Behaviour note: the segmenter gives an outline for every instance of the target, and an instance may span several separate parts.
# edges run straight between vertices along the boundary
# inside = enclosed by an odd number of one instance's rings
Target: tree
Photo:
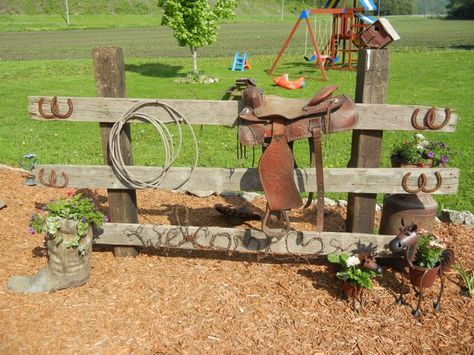
[[[446,0],[416,0],[416,12],[417,14],[440,15],[446,14],[446,5],[448,1]]]
[[[412,0],[383,0],[381,4],[379,4],[380,8],[381,15],[403,15],[414,14],[416,9],[416,3]]]
[[[455,18],[470,19],[474,19],[474,0],[450,0],[446,7],[448,11],[448,17]]]
[[[234,16],[234,10],[237,5],[237,0],[216,0],[214,7],[212,8],[207,0],[159,0],[158,4],[165,11],[161,23],[169,27],[174,31],[174,35],[178,42],[179,46],[189,46],[193,60],[193,73],[198,74],[197,61],[197,49],[213,43],[217,40],[217,33],[219,29],[218,23],[219,19],[227,19]]]

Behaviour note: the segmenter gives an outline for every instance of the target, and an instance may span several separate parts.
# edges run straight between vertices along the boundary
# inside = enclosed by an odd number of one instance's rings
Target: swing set
[[[346,68],[350,70],[355,68],[354,64],[358,59],[352,54],[357,51],[357,47],[354,41],[362,30],[375,21],[374,17],[364,15],[364,11],[375,11],[377,8],[373,0],[359,0],[363,7],[356,7],[357,0],[353,0],[353,7],[346,7],[346,0],[328,0],[323,8],[315,8],[303,10],[284,43],[277,57],[268,72],[271,75],[274,71],[276,66],[288,47],[295,33],[303,21],[306,25],[305,38],[305,50],[304,57],[307,62],[314,62],[321,72],[323,81],[327,81],[326,71],[326,67],[333,69],[339,69]],[[314,30],[309,17],[314,15]],[[330,20],[322,21],[329,16],[321,16],[317,17],[317,15],[330,15]],[[342,7],[338,7],[340,1]]]

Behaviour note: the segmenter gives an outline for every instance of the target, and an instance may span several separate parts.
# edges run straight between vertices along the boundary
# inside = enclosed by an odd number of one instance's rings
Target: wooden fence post
[[[387,49],[362,49],[358,51],[358,66],[356,84],[355,103],[365,103],[380,104],[385,102],[388,84],[389,52]],[[383,131],[367,130],[354,130],[352,137],[351,159],[347,167],[368,168],[378,168],[380,164],[381,149],[382,143]],[[346,225],[346,231],[356,233],[373,233],[375,214],[376,200],[377,194],[357,193],[348,193],[348,205]]]
[[[93,57],[96,87],[96,94],[100,97],[113,97],[122,98],[126,97],[125,72],[123,53],[121,48],[95,48],[93,51]],[[138,223],[136,192],[135,190],[119,189],[107,189],[110,214],[110,221],[117,223]],[[122,131],[120,139],[121,150],[126,164],[132,165],[131,142],[130,126],[127,124]],[[108,146],[109,136],[113,123],[100,123],[104,163],[111,165]],[[135,256],[139,253],[134,247],[114,247],[113,252],[115,256]]]

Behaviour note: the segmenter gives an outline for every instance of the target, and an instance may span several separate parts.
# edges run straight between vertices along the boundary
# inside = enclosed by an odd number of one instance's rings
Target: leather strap
[[[323,163],[321,136],[322,136],[321,121],[320,119],[316,119],[311,121],[312,140],[314,152],[314,162],[316,174],[317,196],[317,201],[316,208],[317,206],[316,217],[316,230],[319,232],[323,231],[324,223],[324,186]]]

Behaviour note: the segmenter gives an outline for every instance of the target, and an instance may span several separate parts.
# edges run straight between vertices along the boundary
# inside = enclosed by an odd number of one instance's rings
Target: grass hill
[[[69,7],[71,15],[135,15],[152,14],[158,12],[157,0],[68,0]],[[65,0],[42,0],[38,1],[24,0],[0,0],[0,14],[47,15],[60,14],[64,12]],[[281,13],[281,8],[282,0],[240,0],[238,5],[237,14],[243,16],[251,14],[257,14],[265,16],[279,14]],[[447,0],[416,0],[417,13],[422,14],[445,14]],[[284,12],[297,14],[303,9],[313,7],[322,7],[326,0],[288,0],[284,2]],[[212,4],[216,0],[210,0]]]
[[[132,15],[147,14],[154,13],[159,11],[157,0],[68,0],[69,8],[70,13],[74,15],[101,15],[112,14],[124,15],[128,14]],[[43,0],[39,1],[23,0],[0,0],[0,13],[9,14],[24,14],[28,15],[43,14],[59,14],[64,12],[65,0]],[[237,11],[237,15],[254,14],[269,15],[281,12],[281,0],[240,0]],[[320,7],[326,0],[294,0],[292,1],[285,1],[284,11],[298,13],[303,9],[311,7]]]

